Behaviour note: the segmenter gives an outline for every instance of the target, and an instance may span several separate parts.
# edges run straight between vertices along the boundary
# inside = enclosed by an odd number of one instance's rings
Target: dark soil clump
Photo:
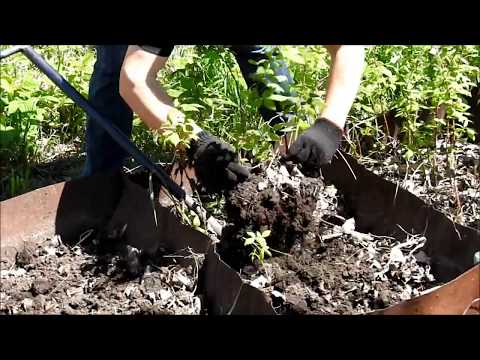
[[[309,178],[290,175],[286,167],[278,165],[263,170],[260,174],[252,175],[248,181],[242,183],[233,191],[228,194],[226,201],[225,210],[229,224],[224,231],[224,240],[219,245],[219,251],[230,264],[238,268],[246,261],[248,261],[249,249],[245,248],[243,239],[247,232],[270,230],[268,241],[269,246],[276,251],[289,252],[295,247],[299,247],[308,239],[312,237],[312,232],[318,225],[314,219],[319,218],[318,211],[323,212],[333,208],[335,204],[326,202],[333,199],[322,198],[323,204],[319,203],[317,194],[324,192],[325,184],[321,178]]]
[[[277,164],[253,176],[227,196],[226,207],[229,224],[218,247],[221,258],[238,271],[247,283],[262,290],[270,297],[272,305],[278,314],[361,314],[386,307],[418,295],[435,284],[428,262],[420,251],[426,239],[419,236],[411,236],[401,243],[392,238],[374,236],[356,232],[354,219],[346,219],[342,197],[332,185],[325,184],[321,178],[309,178]],[[251,248],[243,245],[246,231],[260,231],[271,230],[271,235],[266,238],[269,248],[286,253],[282,254],[272,251],[272,257],[266,259],[263,264],[250,258]]]

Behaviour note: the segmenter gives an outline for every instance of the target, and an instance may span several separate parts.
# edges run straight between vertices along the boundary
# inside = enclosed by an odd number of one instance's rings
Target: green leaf
[[[373,108],[367,105],[362,104],[361,107],[363,110],[371,114],[374,114],[375,112]]]
[[[253,244],[255,239],[251,237],[252,238],[249,238],[245,239],[244,246],[252,245]]]
[[[385,67],[383,67],[382,72],[382,73],[388,77],[392,77],[392,75],[393,75],[391,71]]]
[[[271,82],[270,81],[267,85],[267,87],[271,88],[274,91],[278,93],[284,93],[285,91],[281,86],[275,83]]]
[[[196,215],[195,215],[192,222],[194,227],[200,227],[201,223],[199,217]]]
[[[468,138],[472,141],[475,141],[476,135],[476,131],[470,128],[467,128],[466,130]]]
[[[290,61],[294,63],[295,63],[303,65],[305,64],[305,60],[303,56],[300,55],[299,50],[295,47],[287,47],[283,52],[284,57]]]
[[[247,231],[247,235],[253,238],[257,235],[253,232],[249,231]]]
[[[262,248],[267,247],[267,245],[266,241],[263,237],[259,236],[257,236],[256,239],[258,243]]]
[[[261,234],[263,238],[265,238],[269,236],[270,236],[271,232],[270,230],[265,230],[267,231],[262,232],[262,234]]]
[[[217,102],[218,104],[225,105],[229,105],[233,107],[238,107],[238,104],[234,103],[233,101],[227,98],[228,99],[218,99]]]
[[[275,76],[275,79],[280,83],[289,81],[288,80],[288,78],[284,75],[279,75]]]
[[[405,152],[405,157],[407,161],[411,159],[414,155],[414,151],[410,149],[407,149],[406,154]]]
[[[39,87],[39,81],[30,76],[28,77],[22,81],[22,88],[27,90],[32,91],[37,90]]]
[[[60,99],[58,97],[50,95],[44,95],[46,96],[42,96],[42,100],[51,102],[55,103],[59,103],[60,101]]]
[[[7,115],[10,115],[16,112],[20,107],[22,103],[22,101],[16,100],[11,100],[7,107]]]
[[[179,144],[180,140],[179,135],[177,133],[173,132],[166,138],[166,141],[170,142],[173,146],[177,146]]]
[[[181,94],[182,96],[183,90],[173,89],[169,89],[167,92],[169,96],[173,98],[178,98]]]
[[[5,92],[10,94],[12,89],[11,83],[5,78],[2,78],[0,75],[0,88],[4,90]]]
[[[84,57],[81,64],[82,64],[82,68],[84,68],[92,62],[94,57],[94,53],[92,52],[87,52],[87,53]]]
[[[205,107],[199,104],[182,104],[181,107],[183,111],[198,112],[200,108],[201,109],[204,109]]]
[[[285,101],[290,100],[293,98],[291,97],[286,96],[282,95],[276,94],[272,94],[265,99],[275,101],[281,102]]]
[[[263,103],[266,108],[273,111],[276,111],[276,107],[275,103],[271,99],[265,98]]]
[[[175,127],[175,131],[178,135],[179,134],[183,132],[183,124],[177,124]]]
[[[323,108],[325,103],[323,99],[319,97],[313,97],[311,101],[312,105],[317,108]]]
[[[265,68],[262,66],[258,66],[256,71],[256,75],[264,75],[265,73]]]

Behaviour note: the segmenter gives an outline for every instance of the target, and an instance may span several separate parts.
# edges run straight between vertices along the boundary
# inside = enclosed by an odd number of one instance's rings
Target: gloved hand
[[[318,170],[320,166],[331,162],[332,158],[339,146],[341,141],[343,131],[338,127],[327,119],[323,118],[318,118],[312,126],[295,141],[290,148],[285,160],[296,162],[302,164],[303,168],[308,171],[313,170]]]
[[[202,185],[209,191],[216,191],[232,189],[237,184],[247,179],[250,175],[249,170],[238,163],[237,156],[233,148],[216,137],[202,130],[198,135],[198,139],[192,142],[188,151],[189,158],[193,162],[196,174]]]

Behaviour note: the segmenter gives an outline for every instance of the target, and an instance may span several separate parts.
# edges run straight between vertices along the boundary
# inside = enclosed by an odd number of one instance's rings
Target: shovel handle
[[[28,46],[26,45],[16,45],[18,46],[13,46],[0,52],[0,60],[1,60],[10,56],[18,52],[24,51],[22,50]]]
[[[149,170],[158,177],[162,185],[175,197],[181,201],[185,199],[185,191],[169,177],[163,168],[155,164],[142,153],[121,130],[95,110],[90,104],[86,98],[82,95],[71,85],[30,46],[21,45],[13,47],[1,52],[0,58],[9,56],[18,52],[22,52],[43,73],[68,96],[79,106],[95,121],[129,154],[143,166]]]

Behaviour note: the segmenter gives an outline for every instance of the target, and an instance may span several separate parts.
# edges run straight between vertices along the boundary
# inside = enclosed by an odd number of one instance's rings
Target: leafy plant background
[[[432,158],[438,150],[438,141],[442,140],[449,144],[448,152],[460,141],[474,142],[477,135],[472,127],[468,102],[473,87],[478,86],[480,78],[480,46],[394,46],[383,45],[368,47],[363,79],[347,125],[346,149],[357,157],[370,157],[380,159],[387,153],[396,153],[399,162],[415,161]],[[233,145],[241,155],[256,163],[273,157],[271,142],[279,139],[278,131],[297,132],[307,127],[322,110],[331,59],[323,46],[279,46],[279,55],[270,55],[270,61],[259,64],[258,79],[265,79],[276,62],[286,61],[295,81],[289,90],[296,96],[288,98],[282,91],[284,79],[270,81],[266,92],[261,94],[248,89],[232,54],[224,46],[181,46],[176,48],[159,78],[178,107],[202,127]],[[0,61],[0,189],[5,198],[28,191],[31,166],[48,160],[46,154],[57,144],[74,143],[81,154],[86,117],[82,110],[60,91],[23,56],[16,55]],[[95,58],[94,46],[36,46],[37,50],[78,90],[86,96]],[[138,118],[134,120],[133,141],[156,160],[171,159],[170,149],[147,130]],[[288,123],[273,128],[263,121],[258,111],[259,105],[272,106],[272,102],[280,103],[285,112],[293,114]],[[1,44],[0,49],[9,47]]]

